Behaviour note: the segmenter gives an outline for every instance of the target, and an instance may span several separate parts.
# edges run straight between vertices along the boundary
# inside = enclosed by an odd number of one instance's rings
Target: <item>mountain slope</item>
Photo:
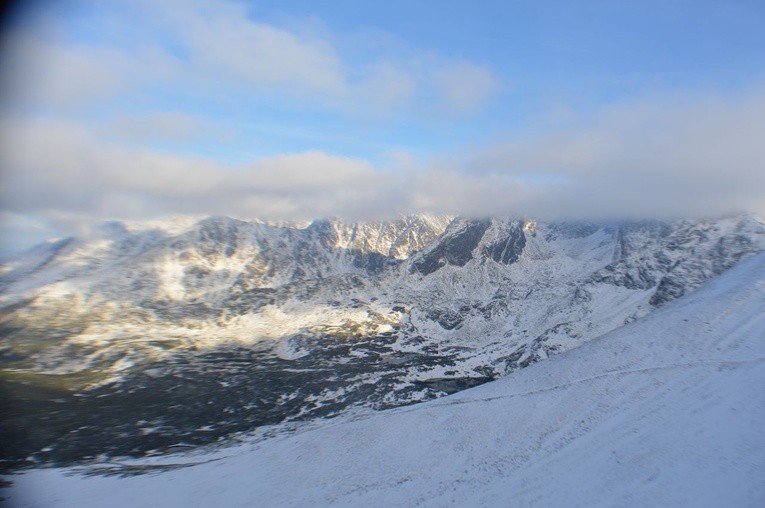
[[[175,223],[144,226],[109,222],[88,238],[63,240],[38,247],[25,257],[3,264],[0,276],[3,336],[25,340],[41,321],[75,348],[82,338],[97,336],[116,348],[108,354],[87,355],[76,364],[57,366],[64,370],[87,369],[100,355],[124,365],[119,343],[136,334],[155,337],[186,335],[195,346],[212,347],[231,340],[244,343],[291,337],[313,327],[348,321],[363,328],[399,324],[402,348],[413,339],[478,347],[488,345],[474,342],[479,335],[488,337],[487,343],[514,344],[523,359],[545,357],[548,352],[566,349],[640,315],[681,295],[765,247],[765,224],[746,215],[714,221],[644,222],[606,224],[578,223],[539,224],[505,218],[473,220],[407,215],[396,222],[346,224],[341,221],[315,221],[307,226],[273,225],[214,216],[179,228]],[[130,361],[155,357],[174,345],[165,341],[159,349],[150,341],[131,345]],[[51,357],[27,355],[27,364],[41,372],[51,371]],[[495,364],[497,372],[518,367],[521,360]],[[603,304],[620,311],[601,316]],[[397,312],[394,320],[375,317]]]
[[[510,218],[475,219],[407,215],[391,222],[349,224],[339,220],[321,220],[308,224],[269,224],[218,217],[146,224],[107,223],[89,237],[49,243],[2,267],[0,302],[0,379],[5,413],[0,417],[1,467],[15,468],[44,462],[66,464],[108,455],[150,456],[183,445],[203,445],[262,427],[337,415],[360,408],[381,409],[428,400],[494,379],[579,345],[645,315],[765,248],[765,224],[747,215],[706,221],[595,223],[541,223]]]
[[[758,255],[722,275],[699,290],[605,336],[491,383],[415,407],[394,409],[368,417],[328,421],[311,430],[173,462],[209,462],[159,474],[124,478],[69,476],[66,470],[39,470],[16,477],[10,500],[21,506],[184,506],[235,505],[260,502],[273,506],[299,505],[378,506],[510,506],[762,506],[765,501],[765,427],[765,254]],[[133,463],[146,467],[163,463],[158,459]]]

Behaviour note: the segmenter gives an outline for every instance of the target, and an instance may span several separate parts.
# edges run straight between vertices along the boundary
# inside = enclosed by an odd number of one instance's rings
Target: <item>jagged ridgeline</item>
[[[40,461],[68,463],[104,455],[144,455],[216,441],[264,426],[335,415],[353,408],[379,409],[426,400],[482,383],[583,343],[624,324],[685,293],[765,247],[765,224],[749,215],[705,221],[606,223],[578,222],[543,223],[509,218],[473,219],[420,215],[387,222],[363,223],[323,220],[305,224],[251,222],[222,217],[145,223],[108,223],[86,238],[50,241],[1,266],[2,396],[4,410],[0,427],[6,469]]]

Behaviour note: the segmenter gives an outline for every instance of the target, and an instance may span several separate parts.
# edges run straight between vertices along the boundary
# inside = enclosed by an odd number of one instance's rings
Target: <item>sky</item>
[[[5,14],[0,45],[0,256],[11,255],[47,238],[83,234],[94,224],[107,219],[154,219],[162,216],[223,214],[241,218],[296,219],[337,216],[353,220],[392,218],[400,213],[450,213],[474,216],[509,215],[546,219],[710,216],[744,210],[765,213],[765,2],[728,0],[554,1],[355,0],[295,1],[177,0],[27,0]]]

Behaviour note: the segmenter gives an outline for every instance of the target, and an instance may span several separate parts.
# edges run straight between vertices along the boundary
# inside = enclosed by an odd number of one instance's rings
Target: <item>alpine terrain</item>
[[[606,222],[539,222],[509,218],[478,219],[417,215],[386,222],[350,223],[333,218],[304,224],[237,220],[228,217],[188,218],[142,223],[108,222],[86,237],[51,241],[3,264],[0,279],[3,414],[0,429],[5,471],[40,465],[111,464],[115,457],[150,457],[201,445],[280,434],[327,416],[354,415],[430,400],[506,376],[503,381],[419,410],[405,410],[300,435],[263,444],[264,456],[277,457],[287,448],[303,469],[335,446],[349,471],[358,467],[350,447],[395,455],[405,464],[424,450],[413,443],[427,441],[436,449],[467,450],[463,460],[449,459],[454,489],[468,489],[470,483],[459,483],[459,467],[485,469],[490,480],[518,467],[536,480],[525,487],[525,499],[532,499],[546,461],[592,442],[595,426],[616,445],[586,455],[595,465],[619,464],[624,428],[642,428],[688,390],[700,398],[706,371],[726,371],[724,379],[751,375],[760,368],[748,330],[762,318],[762,282],[752,282],[742,295],[759,295],[745,305],[760,306],[751,323],[741,318],[740,344],[723,332],[739,322],[707,293],[670,308],[672,302],[765,248],[765,224],[750,214],[713,220]],[[394,482],[425,482],[420,475],[406,476],[392,465],[368,484],[386,489]],[[480,445],[492,450],[499,441],[515,447],[512,456],[497,447],[482,464],[474,463]],[[333,467],[304,481],[337,481],[338,470]],[[462,434],[446,432],[425,438],[419,433],[433,427],[459,429]],[[344,495],[360,500],[375,488],[357,490],[349,483]],[[339,436],[358,433],[361,437],[341,444]],[[546,358],[576,349],[553,364]],[[711,408],[727,393],[712,392]],[[645,481],[651,476],[653,459],[647,459]],[[543,363],[527,373],[514,372],[536,363]],[[192,476],[217,466],[189,469]],[[747,270],[762,270],[762,257]],[[695,412],[693,397],[682,408]],[[260,478],[269,482],[259,458]],[[582,402],[583,390],[597,394]],[[434,468],[446,457],[432,456]],[[749,273],[739,268],[736,282]],[[615,329],[617,334],[591,341]],[[249,463],[254,455],[235,459]]]
[[[217,449],[160,458],[124,459],[89,468],[39,469],[15,477],[7,499],[21,506],[296,506],[756,506],[765,505],[765,396],[765,254],[758,254],[700,288],[645,316],[559,355],[491,383],[427,403],[366,415],[347,415],[331,420],[318,420],[294,433]],[[569,279],[569,302],[582,319],[648,310],[641,305],[656,305],[662,284],[641,288],[652,277],[688,279],[689,272],[706,276],[710,267],[696,260],[698,272],[677,261],[713,239],[715,253],[742,242],[733,238],[755,224],[737,221],[722,224],[642,225],[627,229],[565,229],[537,226],[535,237],[528,226],[504,222],[452,224],[442,239],[388,275],[402,293],[400,304],[409,305],[393,334],[397,339],[373,353],[367,344],[363,354],[378,354],[380,363],[407,355],[425,356],[417,366],[413,359],[379,368],[367,375],[410,384],[441,368],[426,349],[413,352],[412,329],[436,330],[450,348],[463,328],[494,320],[475,309],[460,311],[461,301],[449,307],[462,323],[443,329],[438,317],[425,318],[427,307],[414,307],[415,287],[427,298],[450,284],[465,283],[451,248],[458,237],[478,238],[462,270],[511,279],[495,281],[511,296],[519,273],[489,254],[501,230],[527,240],[515,265],[534,272],[534,291],[545,292],[551,315],[559,316],[560,296],[548,281]],[[515,360],[498,354],[497,336],[470,341],[471,351],[442,352],[442,362],[466,376],[482,350],[486,368],[515,369]],[[557,333],[539,334],[525,343],[524,356],[533,358],[555,343],[564,349],[583,341],[571,335],[586,329],[566,324]],[[606,265],[575,277],[565,258],[594,268],[609,248],[613,257]],[[463,298],[476,298],[492,284],[488,277],[464,288]],[[647,258],[631,259],[629,246],[638,243],[661,249]],[[410,271],[438,254],[444,265],[427,275]],[[362,286],[381,301],[385,291],[366,279]],[[506,295],[502,312],[526,301]],[[520,319],[529,334],[539,316]],[[514,324],[510,309],[508,323],[496,333],[507,333]],[[362,338],[349,336],[351,353]],[[316,399],[337,406],[341,397]],[[505,337],[508,344],[520,339],[520,332]],[[435,338],[423,336],[422,344],[438,344]],[[478,309],[497,300],[479,300]],[[667,265],[658,262],[665,256],[675,259]],[[613,310],[607,312],[606,297],[613,301]],[[573,296],[586,291],[590,298]]]

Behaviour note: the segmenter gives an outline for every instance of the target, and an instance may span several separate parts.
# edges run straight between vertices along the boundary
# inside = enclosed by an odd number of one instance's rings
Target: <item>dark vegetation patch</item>
[[[280,358],[270,346],[236,347],[174,353],[170,359],[142,364],[129,370],[122,380],[83,390],[82,385],[94,382],[87,372],[70,375],[19,374],[2,370],[2,414],[0,418],[1,470],[8,471],[35,465],[70,465],[111,457],[127,456],[139,457],[222,441],[237,433],[248,432],[262,426],[338,415],[351,407],[360,406],[382,409],[434,398],[491,380],[490,374],[471,377],[446,377],[414,383],[405,382],[407,374],[455,365],[454,356],[429,347],[418,353],[395,351],[392,346],[399,336],[391,332],[373,336],[295,336],[302,353],[298,359]]]

